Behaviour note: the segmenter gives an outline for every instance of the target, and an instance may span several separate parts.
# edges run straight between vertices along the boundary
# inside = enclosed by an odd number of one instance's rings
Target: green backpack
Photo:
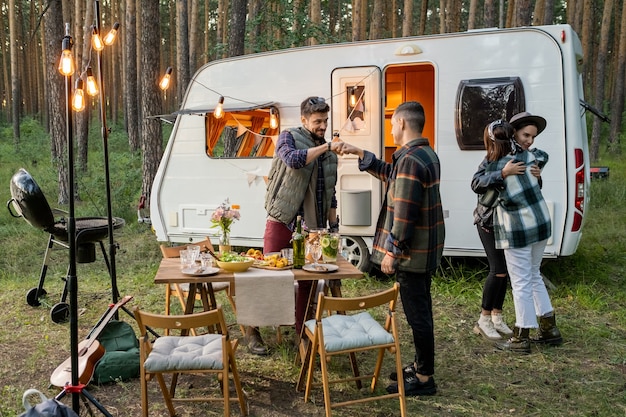
[[[94,371],[93,382],[97,384],[101,384],[119,381],[124,381],[134,378],[139,377],[140,371],[140,363],[139,344],[135,333],[131,325],[124,321],[110,320],[105,326],[97,340],[105,349],[105,353],[96,366]]]

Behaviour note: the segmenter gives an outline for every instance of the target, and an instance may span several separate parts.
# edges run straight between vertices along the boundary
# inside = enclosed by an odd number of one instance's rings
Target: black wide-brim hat
[[[545,119],[541,116],[533,115],[528,112],[522,112],[515,115],[510,119],[509,123],[517,130],[521,126],[525,126],[531,124],[537,126],[537,136],[546,128],[547,123]]]

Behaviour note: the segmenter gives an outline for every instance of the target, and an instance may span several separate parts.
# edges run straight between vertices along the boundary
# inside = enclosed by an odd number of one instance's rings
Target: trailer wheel
[[[342,256],[363,272],[369,272],[369,250],[364,240],[358,236],[342,236]]]

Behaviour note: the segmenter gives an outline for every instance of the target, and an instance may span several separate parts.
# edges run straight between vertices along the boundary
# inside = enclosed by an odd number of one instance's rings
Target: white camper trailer
[[[508,118],[523,110],[546,117],[549,125],[534,144],[549,153],[550,160],[543,173],[543,191],[553,217],[553,234],[545,250],[546,258],[573,255],[580,240],[589,185],[589,166],[581,71],[582,51],[578,37],[568,25],[510,28],[304,47],[236,57],[210,62],[197,71],[190,83],[155,178],[150,201],[150,217],[158,241],[187,242],[209,236],[217,237],[217,229],[211,228],[210,215],[225,200],[240,205],[241,219],[231,226],[231,242],[236,245],[262,247],[266,214],[263,201],[276,137],[282,129],[300,125],[300,101],[309,96],[324,97],[331,107],[328,137],[337,132],[340,138],[388,159],[395,149],[390,133],[390,118],[396,105],[412,99],[423,103],[426,114],[425,135],[439,156],[442,166],[441,189],[446,225],[445,256],[481,256],[485,255],[472,221],[476,198],[469,183],[485,152],[482,141],[484,126],[493,119]],[[341,235],[345,238],[344,253],[363,268],[381,203],[382,185],[368,174],[359,172],[355,156],[339,157],[337,193]],[[221,100],[225,116],[217,120],[213,113]]]

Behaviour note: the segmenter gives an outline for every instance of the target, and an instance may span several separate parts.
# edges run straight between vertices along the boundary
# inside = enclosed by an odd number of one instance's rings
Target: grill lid
[[[38,185],[29,173],[21,167],[18,172],[13,175],[10,184],[10,189],[12,198],[7,205],[12,204],[18,214],[13,213],[9,206],[9,210],[14,217],[22,217],[33,226],[45,230],[52,228],[55,222],[52,211],[43,193]]]

